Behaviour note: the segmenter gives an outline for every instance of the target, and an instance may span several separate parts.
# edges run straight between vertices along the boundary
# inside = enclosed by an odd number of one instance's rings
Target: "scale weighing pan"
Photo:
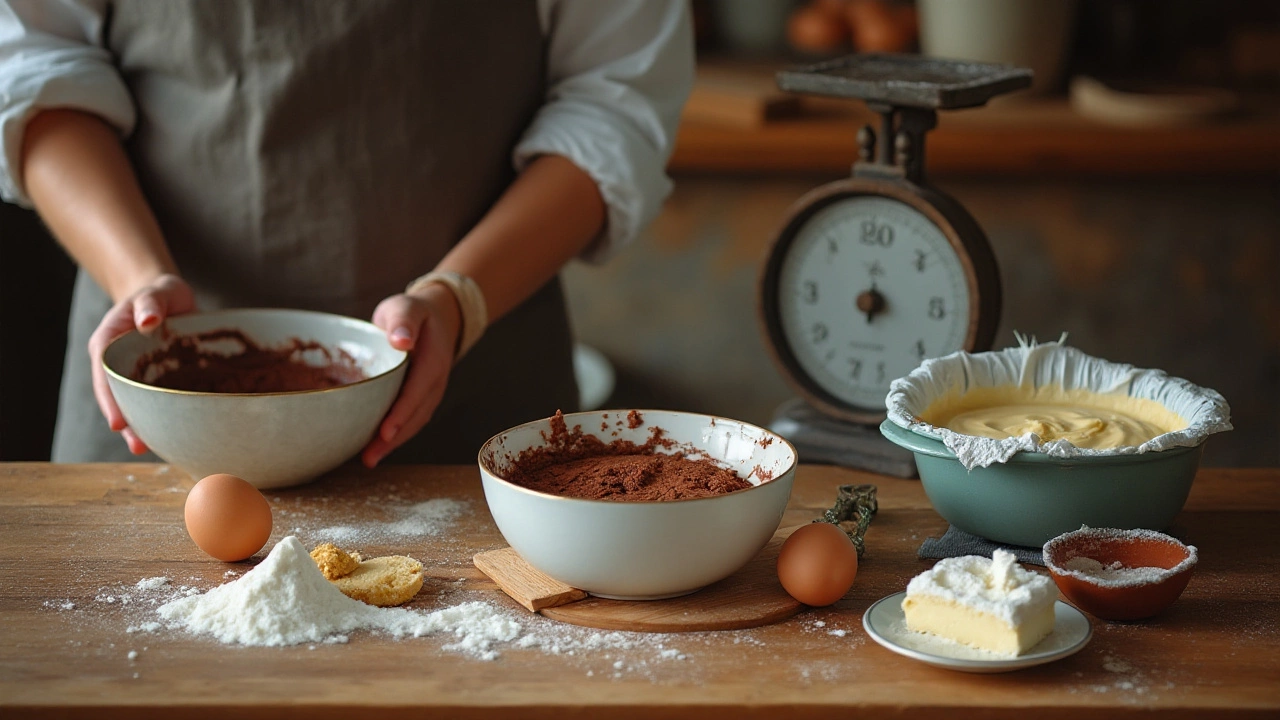
[[[776,82],[782,90],[847,98],[855,98],[894,106],[939,109],[956,109],[982,106],[994,96],[1031,86],[1033,72],[1029,69],[996,64],[931,58],[914,55],[860,54],[843,57],[777,73]]]

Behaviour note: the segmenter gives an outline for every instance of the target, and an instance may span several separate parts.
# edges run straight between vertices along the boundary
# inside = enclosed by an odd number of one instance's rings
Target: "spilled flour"
[[[311,533],[316,538],[342,545],[377,539],[396,539],[408,537],[438,536],[448,529],[452,522],[469,510],[469,503],[446,498],[438,498],[406,506],[394,507],[391,512],[399,516],[390,521],[358,525],[343,525],[320,528]]]
[[[280,646],[322,642],[346,642],[346,634],[361,629],[400,638],[451,632],[458,640],[444,649],[459,649],[485,657],[494,641],[513,641],[520,633],[519,625],[490,605],[476,601],[427,613],[403,608],[379,608],[348,598],[324,577],[298,538],[289,536],[275,546],[265,560],[239,578],[204,593],[175,599],[157,608],[160,618],[195,635],[210,635],[222,643],[256,646]]]

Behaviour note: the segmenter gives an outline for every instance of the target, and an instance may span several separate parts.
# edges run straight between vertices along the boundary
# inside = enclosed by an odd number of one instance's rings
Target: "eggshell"
[[[858,570],[858,560],[856,548],[847,534],[837,526],[826,522],[810,523],[794,531],[780,549],[777,564],[778,575],[783,588],[799,602],[812,606],[824,606],[832,604],[844,596],[852,586]]]
[[[271,508],[265,497],[247,481],[229,474],[214,474],[200,480],[190,491],[185,502],[184,517],[188,533],[197,546],[206,553],[219,560],[230,562],[246,559],[262,548],[269,539],[272,528]]]

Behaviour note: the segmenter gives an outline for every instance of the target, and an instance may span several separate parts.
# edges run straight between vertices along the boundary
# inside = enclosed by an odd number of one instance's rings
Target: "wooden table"
[[[168,466],[0,464],[0,716],[119,717],[345,717],[380,707],[380,717],[824,717],[1075,718],[1082,712],[1130,716],[1158,709],[1161,717],[1278,717],[1280,705],[1280,470],[1203,470],[1173,531],[1200,547],[1200,563],[1187,591],[1165,615],[1145,623],[1094,623],[1095,637],[1080,653],[1056,663],[1002,675],[972,675],[929,667],[892,653],[869,641],[861,626],[861,614],[873,601],[904,588],[909,578],[930,565],[915,554],[922,539],[945,530],[917,483],[819,466],[801,466],[784,526],[809,521],[830,504],[840,483],[878,484],[881,510],[867,536],[868,551],[853,589],[843,601],[772,626],[745,631],[612,638],[612,647],[588,648],[590,633],[529,615],[504,597],[469,564],[473,553],[503,545],[486,511],[474,467],[345,468],[308,487],[269,493],[276,517],[273,541],[294,532],[305,542],[321,528],[385,518],[390,509],[438,497],[466,500],[472,508],[440,536],[360,546],[365,553],[403,552],[423,560],[430,576],[414,607],[426,609],[478,598],[510,608],[526,635],[565,639],[558,655],[548,642],[530,649],[515,642],[495,646],[501,657],[488,662],[442,648],[453,638],[392,639],[356,632],[348,643],[270,648],[226,646],[175,631],[127,632],[155,615],[136,583],[158,575],[203,591],[225,581],[224,573],[250,566],[221,564],[202,555],[184,534],[181,505],[192,480]]]

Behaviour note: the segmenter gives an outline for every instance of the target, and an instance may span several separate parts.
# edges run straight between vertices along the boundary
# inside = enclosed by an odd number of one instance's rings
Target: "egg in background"
[[[266,544],[271,534],[273,523],[269,502],[253,485],[238,477],[227,474],[214,474],[200,480],[189,492],[184,505],[184,517],[188,534],[199,548],[210,556],[225,562],[234,562],[249,558]]]

